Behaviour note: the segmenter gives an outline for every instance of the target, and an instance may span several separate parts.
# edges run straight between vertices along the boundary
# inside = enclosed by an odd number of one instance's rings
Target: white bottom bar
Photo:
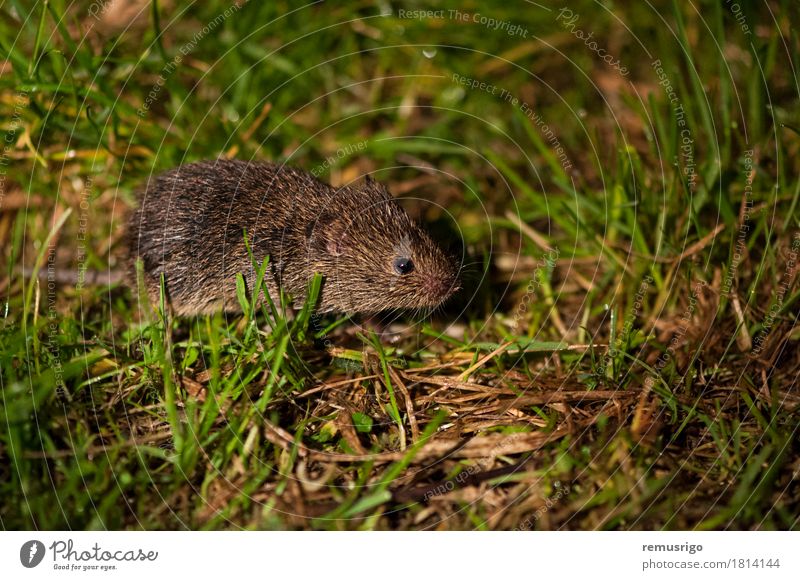
[[[69,578],[87,577],[141,580],[145,578],[240,578],[231,574],[256,573],[259,578],[319,577],[327,580],[373,578],[387,579],[462,578],[541,578],[543,574],[585,574],[589,577],[648,578],[694,577],[699,578],[800,578],[798,555],[799,533],[792,532],[404,532],[0,532],[0,578]]]

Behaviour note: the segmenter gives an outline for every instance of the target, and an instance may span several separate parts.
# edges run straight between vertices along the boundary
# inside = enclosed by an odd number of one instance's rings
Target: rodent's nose
[[[427,293],[438,300],[442,299],[446,297],[457,289],[457,284],[453,279],[446,277],[441,277],[431,276],[425,280],[425,289]]]

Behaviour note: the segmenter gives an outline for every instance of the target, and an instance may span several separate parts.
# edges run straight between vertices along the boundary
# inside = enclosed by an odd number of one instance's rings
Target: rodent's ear
[[[328,253],[332,256],[341,256],[343,253],[343,247],[345,247],[346,241],[347,236],[344,234],[336,236],[331,236],[326,238],[326,249]]]
[[[347,231],[348,221],[343,217],[330,212],[326,212],[316,220],[308,224],[306,231],[310,244],[314,246],[318,251],[324,252],[332,256],[339,256],[343,254],[343,249],[346,245],[348,236]]]

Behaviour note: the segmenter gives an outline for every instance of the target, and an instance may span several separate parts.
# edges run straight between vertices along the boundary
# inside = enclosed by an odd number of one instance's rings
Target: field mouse
[[[374,313],[387,309],[435,308],[458,290],[458,267],[455,259],[444,252],[393,199],[384,185],[371,179],[336,189],[304,171],[282,165],[219,159],[180,166],[150,179],[139,195],[139,206],[129,220],[130,279],[135,281],[135,260],[142,259],[146,288],[151,300],[159,299],[161,274],[165,280],[167,297],[175,314],[187,316],[240,309],[236,296],[236,275],[241,272],[250,294],[257,277],[245,245],[245,230],[255,259],[260,262],[269,256],[265,285],[273,301],[278,299],[280,288],[292,296],[296,307],[303,302],[310,281],[317,272],[325,276],[317,312]]]

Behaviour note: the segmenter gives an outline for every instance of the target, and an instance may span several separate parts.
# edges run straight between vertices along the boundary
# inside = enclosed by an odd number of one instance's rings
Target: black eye
[[[413,261],[408,258],[399,257],[394,259],[393,265],[394,269],[397,274],[404,275],[409,273],[413,271],[414,267]]]

